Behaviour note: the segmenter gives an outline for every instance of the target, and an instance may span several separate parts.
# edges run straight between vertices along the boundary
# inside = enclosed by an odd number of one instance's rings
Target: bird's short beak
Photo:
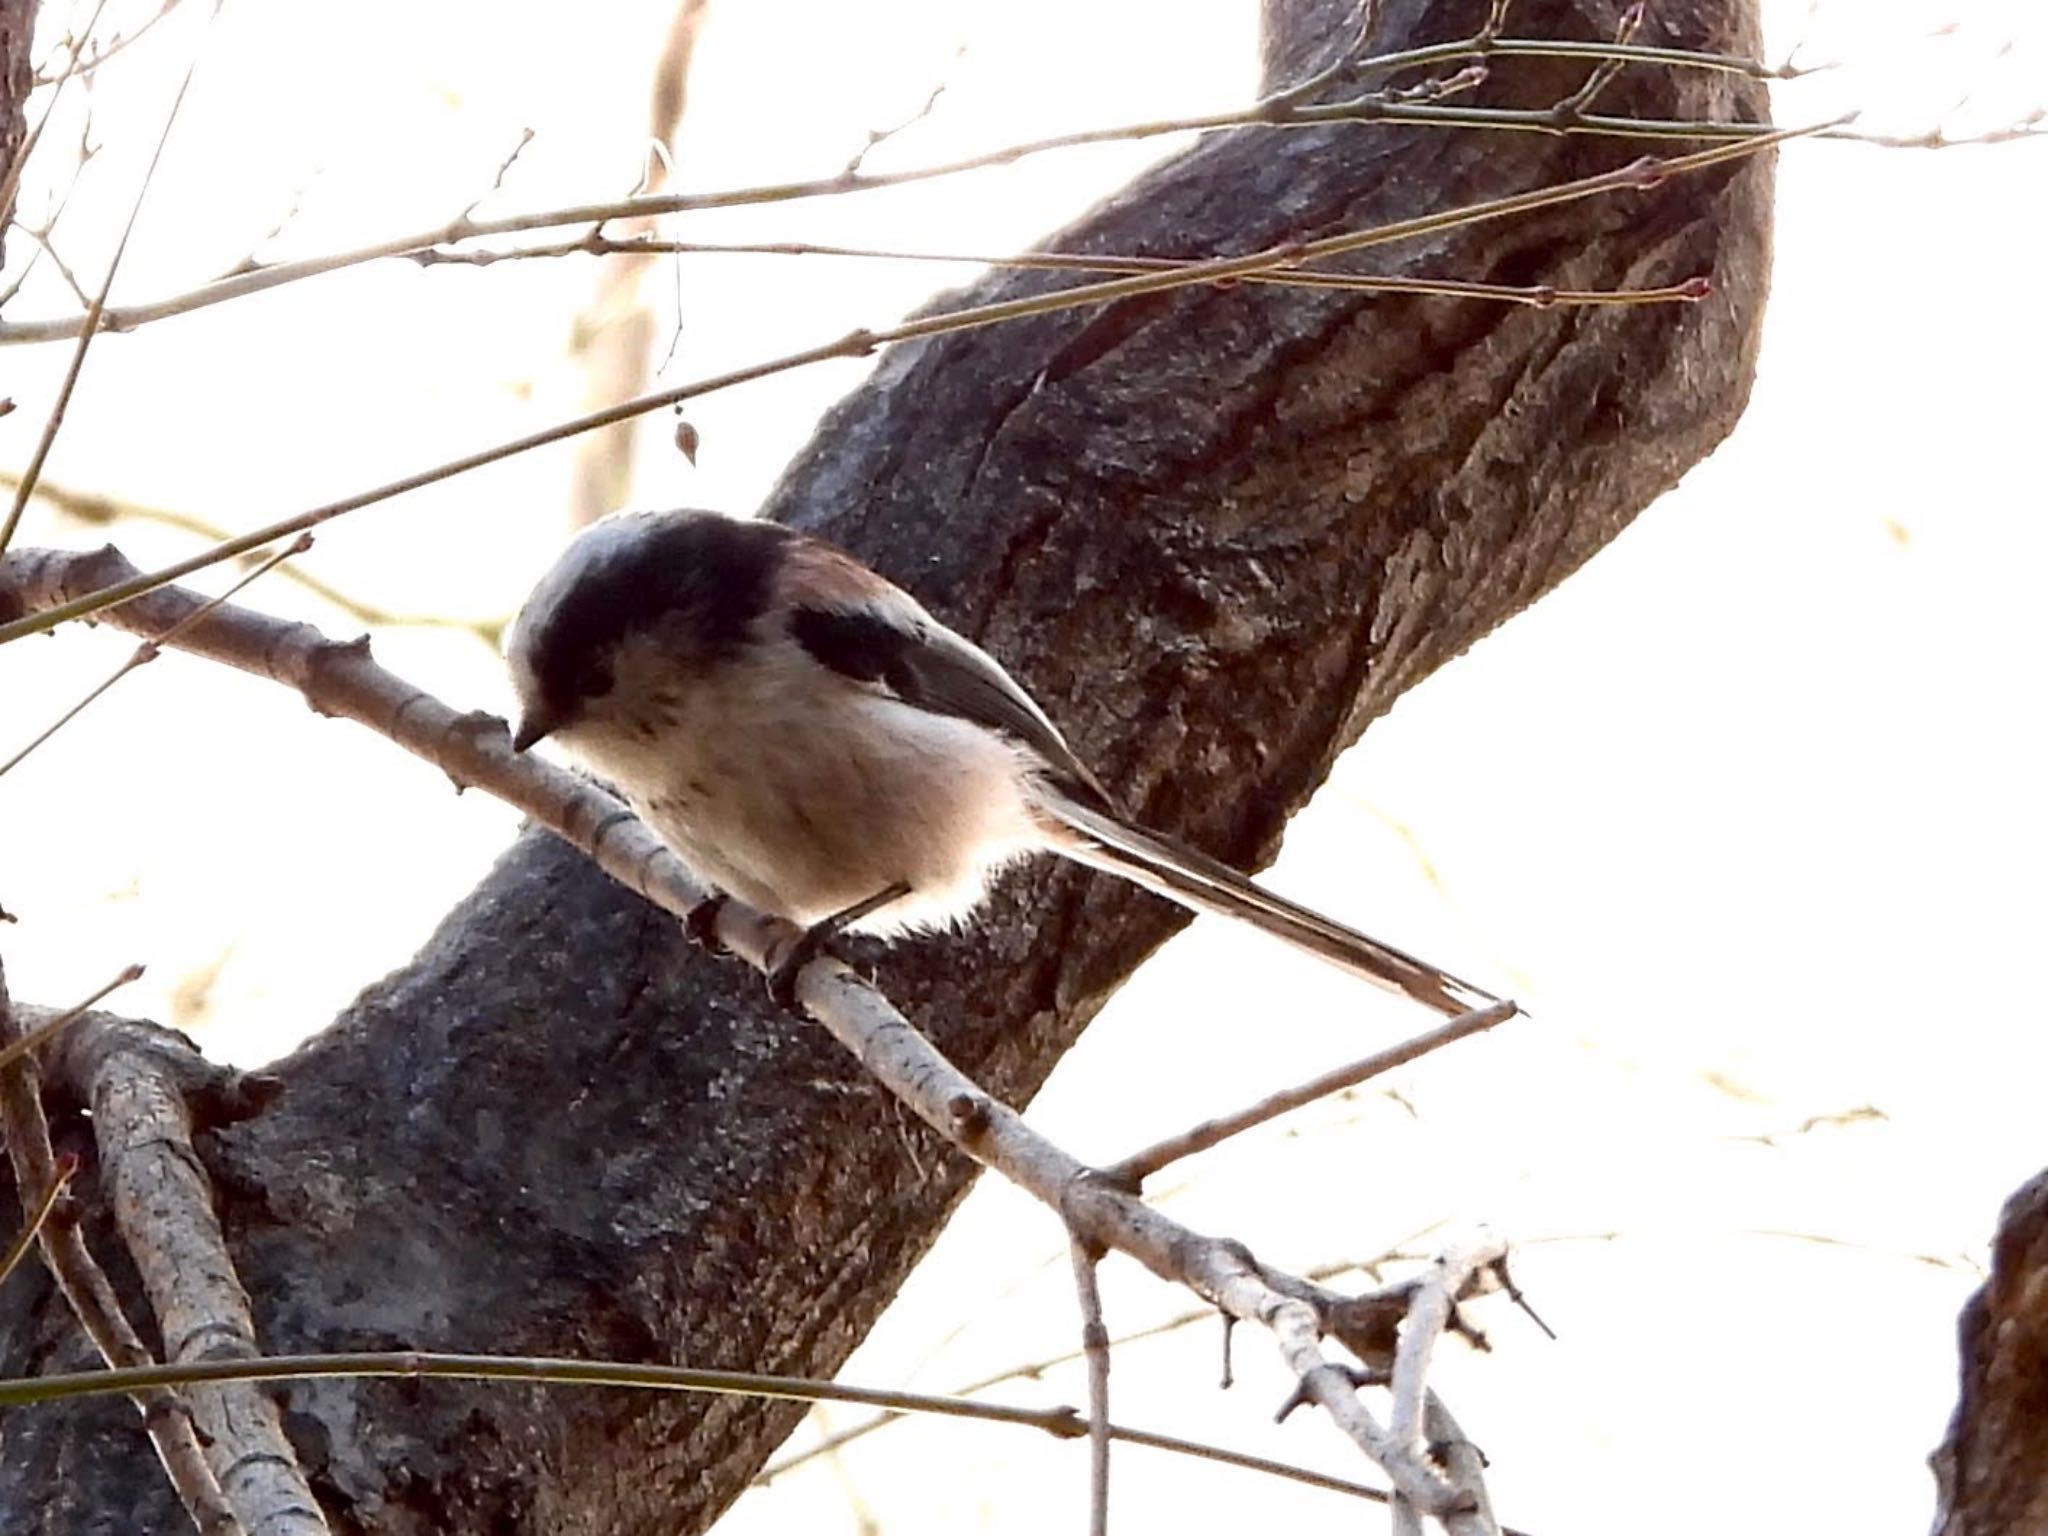
[[[513,732],[512,746],[515,753],[523,753],[536,743],[556,730],[562,722],[539,705],[523,712]]]

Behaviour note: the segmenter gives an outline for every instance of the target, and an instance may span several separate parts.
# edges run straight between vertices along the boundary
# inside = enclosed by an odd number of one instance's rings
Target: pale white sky
[[[1433,1221],[1487,1221],[1523,1245],[1519,1277],[1562,1337],[1552,1345],[1500,1304],[1479,1309],[1498,1351],[1444,1358],[1450,1401],[1488,1450],[1503,1518],[1545,1536],[1659,1529],[1925,1529],[1932,1493],[1923,1465],[1953,1400],[1953,1328],[2004,1194],[2040,1166],[2042,811],[2044,505],[2038,469],[2048,323],[2034,297],[2048,221],[2048,145],[1928,153],[1812,143],[1782,157],[1777,283],[1755,403],[1734,439],[1563,589],[1402,700],[1295,825],[1273,883],[1464,971],[1511,984],[1539,1015],[1401,1075],[1399,1092],[1332,1104],[1188,1169],[1172,1209],[1295,1266],[1375,1252]],[[173,656],[132,679],[0,786],[6,959],[17,996],[63,1001],[139,958],[153,967],[125,1004],[187,1025],[221,1056],[267,1060],[406,955],[510,836],[512,815],[271,687]],[[536,207],[626,191],[636,178],[642,83],[667,0],[607,0],[580,8],[573,35],[543,6],[227,3],[115,294],[133,301],[186,286],[241,259],[296,202],[299,213],[263,254],[308,254],[443,220],[482,193],[523,127],[539,133],[487,208]],[[49,475],[244,527],[573,414],[582,394],[563,347],[595,269],[563,261],[472,271],[369,268],[97,343]],[[1239,102],[1252,89],[1255,15],[1249,0],[713,4],[685,129],[681,183],[705,188],[827,172],[950,78],[940,109],[884,152],[902,165],[1052,131]],[[1033,1108],[1033,1121],[1084,1156],[1102,1158],[1411,1029],[1422,1021],[1257,940],[1201,923],[1122,993]],[[1081,1519],[1084,1454],[986,1427],[902,1425],[741,1505],[729,1530],[1034,1531]],[[992,1182],[980,1188],[847,1377],[935,1390],[1072,1345],[1064,1248],[1050,1217]],[[477,616],[508,612],[559,540],[569,454],[553,451],[369,510],[326,530],[307,566],[384,606]],[[1958,126],[2010,120],[2048,99],[2048,24],[2032,4],[1822,3],[1805,54],[1855,65],[1779,96],[1787,122],[1862,104],[1884,130],[1924,130],[1976,86]],[[988,248],[1025,245],[1157,153],[1157,146],[1053,158],[929,188],[692,220],[690,236]],[[674,381],[888,321],[955,272],[884,264],[702,258],[657,271],[649,291],[684,308]],[[1117,1417],[1357,1474],[1349,1451],[1309,1415],[1267,1423],[1286,1387],[1245,1329],[1236,1392],[1217,1394],[1211,1328],[1118,1355]],[[639,499],[747,509],[862,365],[845,362],[733,391],[692,408],[704,449],[694,471],[650,428]],[[67,259],[96,274],[201,16],[188,4],[97,85],[97,157],[59,234]],[[1117,1455],[1119,1524],[1354,1521],[1336,1498],[1136,1451]],[[0,651],[3,754],[126,654],[119,636],[81,631]],[[469,635],[395,629],[377,638],[385,661],[459,705],[503,706],[497,660]],[[0,459],[25,460],[66,349],[10,351]],[[1182,1299],[1112,1263],[1106,1278],[1114,1332],[1181,1311]],[[347,633],[350,622],[273,577],[251,599]],[[189,551],[183,536],[133,525],[115,536],[143,564]],[[1081,1401],[1070,1370],[1008,1389],[1015,1401]],[[35,509],[25,539],[82,543],[102,536]],[[61,310],[65,290],[39,272],[9,318]],[[1776,58],[1807,25],[1804,0],[1772,7]]]

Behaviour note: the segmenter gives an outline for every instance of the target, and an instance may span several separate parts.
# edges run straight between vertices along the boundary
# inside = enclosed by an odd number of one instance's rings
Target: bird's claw
[[[822,956],[843,960],[832,944],[837,925],[828,922],[816,925],[798,934],[781,952],[767,971],[767,984],[771,999],[784,1010],[801,1015],[805,1012],[797,999],[797,986],[802,972],[812,961]]]
[[[713,894],[692,906],[683,916],[682,925],[686,938],[712,955],[723,955],[728,952],[718,933],[718,921],[729,899],[724,894]]]

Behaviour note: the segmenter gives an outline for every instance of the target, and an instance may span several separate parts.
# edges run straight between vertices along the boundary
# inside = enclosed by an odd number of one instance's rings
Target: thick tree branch
[[[191,1117],[177,1077],[162,1058],[166,1052],[190,1051],[189,1045],[161,1036],[145,1044],[100,1052],[87,1083],[107,1196],[158,1322],[167,1363],[255,1357],[259,1352],[246,1296],[234,1272],[213,1207],[212,1191],[191,1145]],[[186,1388],[187,1399],[221,1489],[252,1536],[324,1536],[328,1529],[281,1427],[276,1403],[249,1383]]]

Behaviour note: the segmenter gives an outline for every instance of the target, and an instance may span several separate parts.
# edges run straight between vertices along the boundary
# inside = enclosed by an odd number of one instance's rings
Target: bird
[[[803,940],[773,969],[771,991],[793,1005],[796,971],[842,931],[888,937],[956,926],[980,904],[995,873],[1024,856],[1045,851],[1121,877],[1190,909],[1243,921],[1347,971],[1451,1017],[1496,1001],[1482,989],[1254,883],[1235,868],[1131,819],[1026,690],[987,652],[948,627],[900,587],[839,548],[780,524],[699,510],[618,512],[581,530],[536,585],[506,633],[506,661],[519,708],[512,744],[518,753],[550,738],[584,769],[615,786],[653,833],[715,894],[689,924],[700,938],[715,933],[717,904],[730,897],[803,929]]]

